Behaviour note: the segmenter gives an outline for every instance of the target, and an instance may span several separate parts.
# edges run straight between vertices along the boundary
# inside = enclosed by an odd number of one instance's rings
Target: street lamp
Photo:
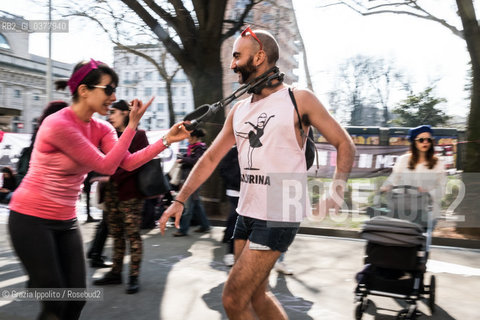
[[[51,14],[52,9],[51,0],[49,0],[49,14],[48,12],[49,19],[48,40],[48,57],[47,61],[46,80],[46,81],[47,103],[51,101],[52,101],[52,63],[51,59],[52,43],[52,26],[51,28],[52,18]]]

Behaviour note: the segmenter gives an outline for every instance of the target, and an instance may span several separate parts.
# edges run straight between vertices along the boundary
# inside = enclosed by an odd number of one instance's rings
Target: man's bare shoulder
[[[314,93],[310,90],[306,88],[292,88],[296,100],[299,108],[301,110],[308,113],[310,110],[314,111],[312,110],[318,111],[318,108],[324,109],[323,105]]]

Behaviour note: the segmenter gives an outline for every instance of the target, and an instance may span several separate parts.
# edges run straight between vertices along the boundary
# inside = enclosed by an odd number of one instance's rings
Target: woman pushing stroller
[[[407,137],[410,142],[410,152],[399,157],[396,162],[392,170],[392,173],[381,188],[380,191],[390,191],[393,186],[406,185],[417,187],[419,192],[427,192],[431,195],[433,203],[433,217],[438,218],[440,214],[441,200],[444,193],[446,182],[446,178],[445,165],[442,159],[434,155],[434,146],[433,131],[429,125],[423,125],[410,129]]]

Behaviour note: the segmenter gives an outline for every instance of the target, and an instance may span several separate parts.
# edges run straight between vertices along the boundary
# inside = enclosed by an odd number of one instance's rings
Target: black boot
[[[130,276],[129,282],[127,287],[126,289],[126,293],[129,294],[133,294],[138,292],[139,290],[139,285],[138,276]]]
[[[114,273],[111,271],[110,271],[104,275],[105,276],[99,279],[95,280],[94,280],[93,284],[96,285],[105,285],[116,284],[120,284],[122,283],[122,279],[121,274]]]
[[[112,262],[105,261],[105,256],[91,255],[90,262],[90,267],[93,268],[111,268],[113,264]]]

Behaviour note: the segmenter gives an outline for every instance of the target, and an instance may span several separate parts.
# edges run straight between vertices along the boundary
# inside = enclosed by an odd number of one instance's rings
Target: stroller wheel
[[[417,309],[416,305],[410,305],[408,309],[404,309],[399,312],[397,316],[397,320],[413,320],[417,319]]]
[[[364,298],[363,298],[358,302],[357,303],[355,309],[355,319],[357,320],[361,320],[364,312],[365,312],[368,307],[369,301],[368,299]]]
[[[362,304],[361,302],[360,302],[356,304],[355,311],[355,319],[357,320],[361,320],[363,315]]]
[[[436,283],[436,279],[434,275],[432,275],[430,279],[429,291],[428,302],[428,306],[432,315],[435,311],[435,297]]]

